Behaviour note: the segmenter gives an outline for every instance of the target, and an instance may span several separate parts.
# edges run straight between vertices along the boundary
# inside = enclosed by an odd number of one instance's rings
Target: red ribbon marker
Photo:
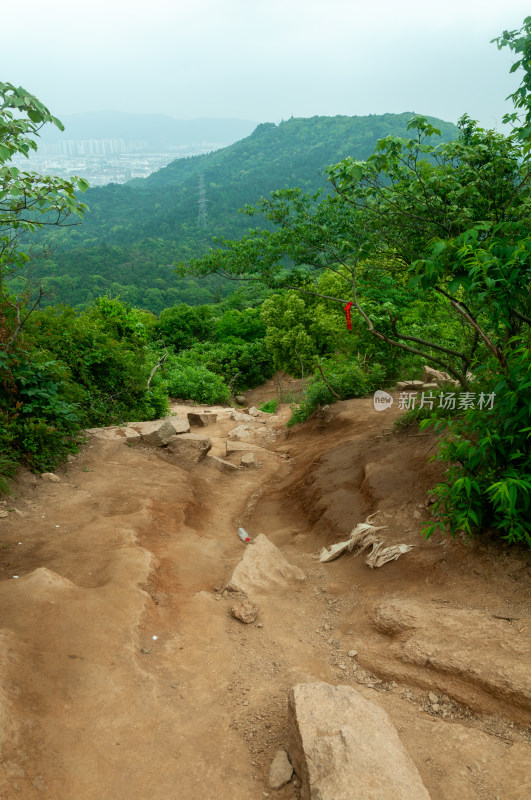
[[[351,315],[351,308],[353,304],[353,302],[349,302],[344,308],[344,310],[346,318],[346,322],[348,330],[350,331],[352,330]]]

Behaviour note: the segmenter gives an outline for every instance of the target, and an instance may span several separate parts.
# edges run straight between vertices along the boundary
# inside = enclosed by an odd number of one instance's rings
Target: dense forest
[[[0,491],[20,463],[38,472],[52,469],[80,445],[83,427],[163,417],[171,396],[207,403],[232,402],[237,393],[258,385],[280,369],[308,380],[303,397],[293,398],[290,426],[304,421],[325,404],[395,386],[397,378],[416,378],[425,363],[444,371],[453,379],[453,402],[416,402],[405,392],[402,425],[434,426],[440,437],[437,453],[447,472],[434,491],[433,517],[424,531],[496,536],[510,544],[531,545],[531,16],[519,31],[505,32],[496,42],[515,53],[514,69],[524,76],[514,95],[507,135],[483,129],[465,114],[456,127],[417,115],[293,119],[279,125],[260,125],[248,139],[210,155],[175,162],[146,180],[90,191],[82,179],[65,180],[23,172],[11,165],[12,156],[34,150],[42,124],[62,124],[26,89],[3,83],[0,93]],[[75,307],[52,304],[46,293],[52,286]],[[206,216],[199,225],[198,202],[200,181],[205,188]],[[26,274],[43,279],[38,289],[26,286]],[[170,262],[179,264],[172,284]],[[218,248],[211,248],[211,235],[219,236]],[[247,216],[236,213],[246,203]]]
[[[239,211],[247,204],[253,204],[274,190],[289,187],[299,187],[307,191],[329,190],[324,168],[348,156],[363,160],[370,155],[379,139],[387,135],[405,136],[411,114],[362,117],[316,117],[309,119],[291,119],[280,124],[262,124],[248,137],[230,146],[209,154],[177,160],[145,179],[136,179],[121,185],[114,184],[88,190],[84,198],[88,210],[79,224],[46,232],[42,238],[47,250],[38,258],[36,252],[29,269],[18,274],[13,290],[21,291],[25,274],[34,282],[40,280],[49,294],[44,302],[60,302],[85,306],[107,291],[126,301],[156,313],[178,302],[196,304],[217,301],[234,289],[227,281],[211,278],[201,280],[175,275],[173,263],[204,254],[212,246],[214,237],[233,238],[246,234],[250,226],[249,219]],[[448,141],[456,135],[456,125],[430,119],[441,131],[442,141]],[[200,220],[199,207],[200,191],[204,197],[205,214]]]

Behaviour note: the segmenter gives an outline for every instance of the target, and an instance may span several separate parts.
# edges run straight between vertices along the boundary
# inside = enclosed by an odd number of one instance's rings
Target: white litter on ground
[[[375,532],[387,528],[387,526],[373,526],[372,521],[373,514],[363,523],[358,523],[347,540],[332,545],[328,548],[323,547],[319,556],[319,562],[328,562],[336,559],[345,551],[351,552],[356,550],[358,555],[372,546],[371,551],[365,559],[367,565],[371,568],[378,568],[390,561],[398,559],[402,555],[412,549],[413,545],[402,544],[396,545],[386,545],[382,539],[376,536]]]

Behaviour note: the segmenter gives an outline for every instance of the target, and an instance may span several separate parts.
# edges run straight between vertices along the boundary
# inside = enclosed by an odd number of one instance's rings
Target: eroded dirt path
[[[287,406],[265,424],[272,430],[258,456],[260,468],[226,475],[202,463],[191,471],[167,462],[156,449],[130,445],[110,431],[94,435],[57,484],[26,477],[1,507],[9,512],[0,522],[0,741],[2,756],[0,798],[61,800],[259,800],[268,794],[283,800],[300,797],[296,780],[276,793],[268,787],[267,772],[276,749],[285,745],[286,698],[289,688],[299,681],[316,680],[350,684],[388,711],[433,800],[521,800],[530,796],[529,708],[523,676],[530,642],[529,568],[524,556],[458,542],[420,539],[417,533],[425,516],[425,492],[437,470],[425,460],[434,443],[428,436],[401,440],[387,435],[394,416],[374,413],[370,399],[344,402],[286,436]],[[240,524],[253,536],[263,533],[307,575],[306,581],[258,595],[258,621],[247,626],[232,617],[223,587],[246,547],[235,535]],[[417,546],[400,559],[372,572],[360,557],[345,556],[327,565],[314,558],[322,546],[340,540],[372,511],[390,543],[406,542]],[[220,408],[217,423],[204,431],[214,440],[212,454],[222,456],[228,432],[237,424]],[[468,617],[481,634],[476,642],[467,628]]]

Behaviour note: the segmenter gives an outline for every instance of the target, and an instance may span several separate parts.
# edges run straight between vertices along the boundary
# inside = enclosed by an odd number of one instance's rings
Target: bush
[[[384,376],[384,369],[380,365],[375,364],[365,370],[357,363],[346,358],[337,356],[323,362],[321,366],[327,382],[325,382],[320,371],[316,372],[306,389],[301,403],[292,407],[292,415],[287,424],[291,426],[305,421],[321,406],[331,404],[340,399],[363,396],[372,390],[380,386]]]
[[[259,408],[262,412],[268,413],[272,413],[272,414],[276,413],[278,406],[278,400],[272,399],[260,405]]]
[[[181,353],[181,358],[188,363],[200,364],[221,377],[234,391],[239,392],[258,386],[273,375],[273,365],[272,360],[262,341],[247,342],[241,339],[233,338],[220,342],[214,342],[198,343],[188,350]]]
[[[8,461],[21,461],[34,470],[39,472],[52,470],[70,452],[75,452],[79,443],[79,432],[81,417],[77,402],[84,394],[69,381],[67,372],[61,362],[39,360],[39,354],[32,354],[33,361],[21,352],[16,355],[0,353],[0,370],[4,377],[0,392],[1,405],[0,418],[0,442]]]
[[[454,537],[459,530],[470,536],[482,530],[490,530],[509,543],[522,543],[531,548],[531,456],[529,447],[531,436],[531,351],[525,346],[516,350],[509,356],[506,373],[490,386],[496,398],[492,410],[476,407],[466,410],[461,417],[447,422],[428,420],[421,427],[435,423],[435,430],[445,430],[445,437],[435,458],[449,464],[444,480],[433,489],[436,500],[432,510],[438,519],[424,528],[427,537],[438,529],[445,533],[447,529]]]
[[[222,378],[201,365],[195,365],[182,362],[174,366],[166,378],[166,386],[171,396],[186,399],[191,399],[198,403],[209,404],[223,404],[228,403],[230,394],[229,389]]]

